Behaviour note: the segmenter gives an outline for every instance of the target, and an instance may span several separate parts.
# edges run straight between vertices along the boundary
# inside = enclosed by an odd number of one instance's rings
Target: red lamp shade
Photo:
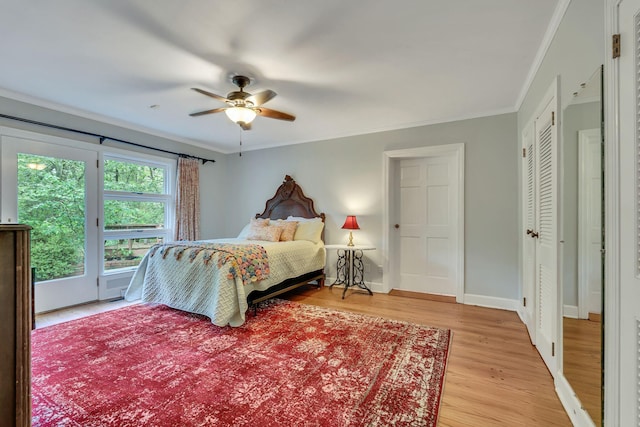
[[[341,229],[350,229],[348,230],[360,229],[360,228],[357,222],[356,216],[350,215],[351,216],[347,216],[344,224]]]

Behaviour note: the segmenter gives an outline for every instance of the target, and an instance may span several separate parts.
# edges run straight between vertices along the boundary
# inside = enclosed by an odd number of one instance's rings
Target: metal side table
[[[376,248],[372,246],[364,246],[356,245],[352,246],[344,245],[325,245],[325,249],[335,249],[337,252],[336,281],[329,286],[338,285],[344,285],[344,289],[342,295],[343,300],[349,287],[356,286],[366,291],[371,295],[373,295],[372,291],[366,286],[364,279],[364,272],[363,251],[370,250],[375,250]]]

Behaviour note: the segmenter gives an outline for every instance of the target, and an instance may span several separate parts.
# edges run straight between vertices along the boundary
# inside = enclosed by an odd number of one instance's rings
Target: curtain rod
[[[98,138],[101,145],[107,140],[126,144],[142,148],[172,154],[181,157],[194,158],[202,161],[202,164],[209,162],[215,163],[215,160],[187,154],[170,151],[159,148],[151,147],[128,141],[120,139],[85,131],[75,129],[51,124],[33,120],[2,114],[0,114],[0,118],[3,118],[41,126],[80,134]]]

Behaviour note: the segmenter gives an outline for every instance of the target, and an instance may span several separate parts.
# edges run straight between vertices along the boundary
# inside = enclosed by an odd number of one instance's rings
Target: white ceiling
[[[295,123],[257,117],[252,130],[242,133],[244,150],[312,141],[515,111],[548,39],[563,0],[236,0],[232,1],[200,0],[0,0],[0,95],[84,116],[227,153],[237,151],[241,130],[222,113],[193,118],[188,114],[225,105],[189,89],[195,86],[224,96],[234,88],[229,76],[242,73],[253,78],[249,93],[271,88],[279,94],[265,106],[298,116]]]

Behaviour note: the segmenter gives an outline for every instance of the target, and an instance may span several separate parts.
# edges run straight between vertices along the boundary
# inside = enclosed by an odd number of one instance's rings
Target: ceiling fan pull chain
[[[239,157],[242,157],[242,129],[240,129],[240,133],[239,140],[240,142]]]

